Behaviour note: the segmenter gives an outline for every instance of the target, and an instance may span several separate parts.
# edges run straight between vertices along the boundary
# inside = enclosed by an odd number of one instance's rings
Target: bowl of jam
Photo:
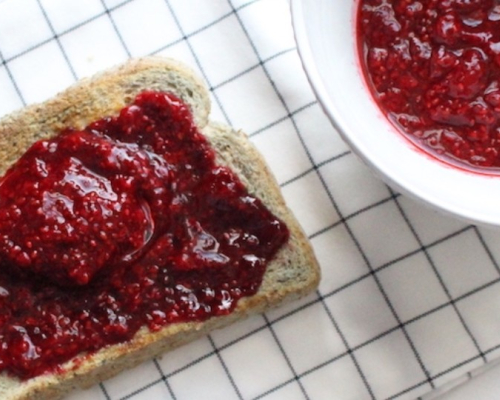
[[[498,205],[500,198],[500,2],[496,0],[363,0],[336,2],[325,0],[292,0],[293,23],[299,52],[309,81],[326,114],[353,151],[383,179],[397,190],[439,210],[475,224],[500,226],[500,213]]]

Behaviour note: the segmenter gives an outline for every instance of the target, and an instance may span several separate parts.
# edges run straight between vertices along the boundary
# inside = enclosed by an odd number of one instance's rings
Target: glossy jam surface
[[[487,167],[491,172],[500,168],[500,1],[494,0],[360,0],[358,19],[358,37],[366,74],[378,103],[396,125],[421,147],[434,154],[464,166],[475,168]]]
[[[36,142],[0,181],[0,370],[25,379],[56,369],[57,365],[80,353],[90,352],[129,339],[144,325],[156,331],[168,323],[206,319],[211,316],[231,313],[240,297],[254,294],[259,288],[268,262],[289,238],[288,228],[250,194],[231,171],[215,164],[215,154],[204,137],[197,131],[187,107],[173,96],[155,92],[144,92],[117,116],[96,121],[81,131],[67,129],[54,139]]]

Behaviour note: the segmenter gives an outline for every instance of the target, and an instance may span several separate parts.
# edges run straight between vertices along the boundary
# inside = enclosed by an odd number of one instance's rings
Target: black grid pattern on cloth
[[[77,3],[54,0],[8,0],[0,3],[0,113],[4,114],[19,107],[48,97],[77,79],[134,56],[158,54],[180,57],[195,67],[210,87],[216,118],[244,129],[268,160],[288,202],[302,224],[317,253],[323,269],[323,280],[318,290],[305,299],[212,334],[192,344],[82,392],[70,395],[68,399],[181,399],[196,398],[255,399],[327,399],[345,397],[360,399],[414,399],[485,364],[500,352],[500,340],[482,333],[482,321],[474,311],[495,300],[500,283],[498,234],[434,214],[384,185],[360,164],[325,118],[304,77],[291,32],[287,0],[220,0],[209,2],[174,0],[85,0]],[[25,40],[14,40],[1,15],[10,15],[15,3],[25,14],[11,14],[19,29],[34,33]],[[277,23],[286,32],[275,41],[262,37],[270,32],[269,21]],[[136,40],[149,27],[143,16],[150,16],[159,34]],[[33,62],[42,62],[40,71],[33,71]],[[24,16],[31,25],[23,27]],[[66,20],[57,15],[63,9]],[[491,331],[499,325],[492,320]],[[95,47],[96,53],[84,53]]]

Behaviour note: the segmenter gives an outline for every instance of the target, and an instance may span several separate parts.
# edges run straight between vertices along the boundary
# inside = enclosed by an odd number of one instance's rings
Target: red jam
[[[144,92],[117,116],[98,120],[81,131],[68,129],[53,139],[36,142],[0,181],[0,370],[24,379],[57,369],[58,365],[81,353],[96,351],[102,347],[129,339],[144,325],[155,331],[169,323],[199,320],[230,313],[240,297],[253,295],[261,284],[267,263],[289,238],[288,228],[257,199],[249,194],[239,180],[229,169],[215,165],[215,154],[204,137],[197,131],[187,106],[173,96],[156,92]]]
[[[365,71],[377,101],[390,118],[410,139],[434,154],[465,166],[495,169],[500,167],[500,3],[496,0],[360,0],[358,20],[358,33]]]

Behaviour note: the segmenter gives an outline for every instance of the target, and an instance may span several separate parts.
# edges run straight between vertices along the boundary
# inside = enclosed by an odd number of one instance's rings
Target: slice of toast
[[[54,98],[42,104],[27,107],[0,120],[0,174],[4,173],[29,147],[36,140],[52,137],[65,127],[83,128],[91,122],[105,116],[114,115],[122,108],[133,100],[138,93],[146,89],[151,89],[174,93],[190,106],[195,123],[216,151],[218,163],[228,166],[234,171],[252,194],[259,198],[272,212],[286,223],[290,231],[290,238],[288,242],[268,265],[262,284],[255,295],[240,299],[235,310],[227,316],[213,317],[203,322],[186,322],[170,324],[154,333],[144,326],[130,341],[106,347],[94,353],[78,356],[61,366],[61,372],[44,374],[35,378],[22,381],[4,374],[0,376],[0,398],[6,400],[25,400],[58,399],[75,387],[86,387],[111,377],[124,370],[207,334],[212,330],[226,326],[249,315],[263,312],[270,308],[306,295],[317,287],[320,276],[320,270],[310,245],[300,226],[286,205],[276,182],[261,156],[243,133],[225,125],[209,122],[210,104],[209,94],[204,85],[195,74],[185,66],[169,59],[153,57],[130,61],[119,67],[79,82]]]

